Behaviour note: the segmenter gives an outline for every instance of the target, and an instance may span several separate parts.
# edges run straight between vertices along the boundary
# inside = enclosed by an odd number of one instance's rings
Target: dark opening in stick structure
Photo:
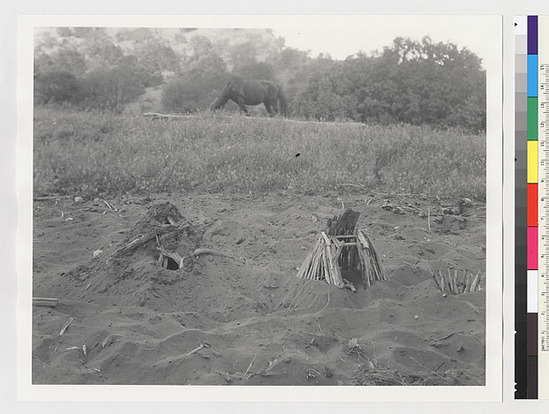
[[[363,286],[370,286],[374,280],[388,280],[379,262],[377,254],[371,241],[363,231],[355,227],[360,213],[347,209],[339,218],[335,217],[328,222],[328,234],[322,231],[313,248],[308,254],[298,271],[296,277],[315,280],[323,280],[340,288],[349,287],[354,291],[354,286],[343,277],[343,272],[347,270],[356,270],[360,271]]]

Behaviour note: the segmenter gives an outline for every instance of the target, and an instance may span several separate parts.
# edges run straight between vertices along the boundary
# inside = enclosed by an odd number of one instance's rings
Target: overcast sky
[[[315,16],[296,26],[285,25],[273,28],[275,34],[286,38],[286,45],[304,50],[310,50],[313,56],[323,53],[329,53],[334,59],[343,59],[362,50],[368,54],[376,50],[382,51],[383,47],[391,45],[393,39],[399,36],[420,40],[424,36],[428,35],[436,42],[451,42],[456,44],[461,48],[466,47],[484,60],[493,53],[493,43],[486,40],[492,33],[493,21],[500,21],[496,16],[357,16],[353,18],[346,18],[334,16],[325,17]]]

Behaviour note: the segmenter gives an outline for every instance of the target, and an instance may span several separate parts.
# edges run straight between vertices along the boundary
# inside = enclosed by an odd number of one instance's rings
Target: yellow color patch
[[[534,141],[528,141],[527,146],[527,183],[538,183],[538,140]]]

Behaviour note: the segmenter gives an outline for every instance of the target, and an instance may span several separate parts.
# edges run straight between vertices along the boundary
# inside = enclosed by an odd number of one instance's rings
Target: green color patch
[[[538,97],[529,97],[527,107],[527,140],[538,140]]]

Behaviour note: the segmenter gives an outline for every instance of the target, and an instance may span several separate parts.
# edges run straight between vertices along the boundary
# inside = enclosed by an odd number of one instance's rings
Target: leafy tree
[[[118,42],[126,42],[124,41],[132,42],[136,44],[143,43],[150,41],[154,39],[154,34],[150,28],[131,28],[127,29],[123,29],[116,33],[115,38]]]
[[[137,58],[137,63],[146,71],[159,80],[159,84],[163,79],[163,74],[167,72],[172,73],[179,72],[181,68],[180,59],[171,47],[159,41],[151,40],[140,44],[136,49],[134,53]]]
[[[238,75],[244,78],[266,80],[271,80],[275,79],[274,69],[270,64],[263,62],[255,62],[234,69],[233,72]]]
[[[312,72],[303,88],[297,93],[295,106],[298,114],[308,118],[334,120],[342,117],[364,122],[426,124],[438,127],[458,127],[471,131],[481,131],[485,124],[485,75],[478,57],[466,49],[459,50],[455,44],[435,43],[426,37],[420,41],[398,38],[379,55],[369,57],[361,54],[327,66],[321,71]]]
[[[75,37],[82,38],[88,38],[92,36],[97,31],[101,31],[103,30],[99,28],[83,27],[74,27],[73,30],[73,34]]]
[[[144,93],[146,88],[158,84],[160,80],[140,65],[136,56],[132,55],[120,57],[116,65],[110,67],[96,68],[86,74],[83,83],[85,91],[83,105],[97,108],[121,110],[124,105],[134,100]]]
[[[67,27],[58,27],[56,31],[59,36],[62,37],[69,37],[73,35],[73,32],[71,28]]]
[[[191,50],[191,60],[195,60],[203,56],[210,55],[214,53],[213,46],[212,42],[205,36],[198,35],[190,38],[189,43]]]
[[[190,62],[177,78],[170,81],[164,86],[162,96],[162,105],[165,109],[180,112],[192,112],[207,108],[219,94],[229,76],[225,62],[221,58],[215,54],[208,54]]]
[[[80,53],[74,49],[68,48],[59,48],[58,50],[50,54],[37,52],[35,59],[35,68],[39,73],[58,72],[65,72],[70,73],[78,77],[83,75],[86,72],[87,66],[85,57]]]
[[[101,31],[91,31],[86,41],[83,45],[82,49],[86,56],[89,63],[89,67],[93,69],[103,69],[106,67],[116,66],[118,62],[124,55],[123,49],[118,45],[114,43],[110,37]]]

